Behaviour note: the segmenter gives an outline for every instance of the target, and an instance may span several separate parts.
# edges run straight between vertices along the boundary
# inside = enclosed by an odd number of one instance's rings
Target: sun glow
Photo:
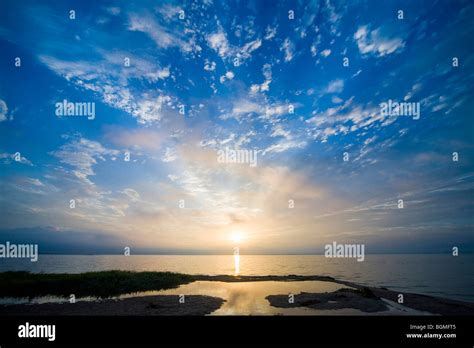
[[[231,234],[229,238],[234,244],[239,244],[245,239],[244,235],[240,232],[235,232]]]

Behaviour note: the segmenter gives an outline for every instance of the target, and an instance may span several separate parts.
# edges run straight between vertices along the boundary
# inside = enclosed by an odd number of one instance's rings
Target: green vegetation
[[[68,297],[73,293],[76,297],[93,296],[103,298],[127,293],[175,288],[182,284],[193,282],[193,277],[184,274],[165,272],[139,272],[117,271],[104,271],[102,272],[92,272],[77,274],[38,274],[26,272],[8,272],[0,273],[0,297],[32,297],[48,295],[64,296]]]

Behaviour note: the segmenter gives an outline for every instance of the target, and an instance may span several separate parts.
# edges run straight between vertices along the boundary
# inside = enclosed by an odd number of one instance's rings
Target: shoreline
[[[354,288],[358,290],[368,289],[376,296],[380,298],[384,298],[394,302],[398,302],[398,295],[402,293],[404,300],[403,306],[416,310],[429,312],[434,314],[445,315],[474,315],[474,303],[469,302],[438,297],[401,291],[395,291],[384,288],[375,287],[354,283],[349,281],[339,280],[329,276],[322,276],[314,275],[310,276],[298,275],[277,276],[273,275],[265,276],[238,276],[220,275],[214,276],[198,275],[196,280],[220,281],[229,282],[269,281],[327,281],[343,285]]]
[[[220,308],[224,301],[223,299],[215,297],[199,295],[191,295],[185,297],[185,303],[180,303],[180,296],[176,295],[156,295],[154,296],[145,296],[133,297],[119,300],[113,299],[107,299],[99,301],[68,303],[21,304],[11,305],[0,305],[0,315],[11,316],[101,316],[199,316],[207,315]]]
[[[15,312],[43,315],[55,314],[72,315],[203,315],[211,313],[219,308],[225,300],[221,298],[204,295],[187,295],[185,299],[191,298],[190,306],[184,306],[176,300],[176,295],[137,296],[118,300],[113,298],[115,295],[131,294],[144,291],[156,291],[177,288],[182,285],[198,281],[209,281],[235,283],[274,281],[288,282],[311,281],[331,282],[354,289],[350,294],[351,298],[347,300],[347,293],[294,293],[295,297],[304,297],[305,301],[296,301],[293,306],[283,303],[288,294],[273,294],[265,299],[274,307],[300,307],[332,309],[319,302],[337,295],[345,299],[347,308],[366,308],[360,303],[365,303],[367,297],[379,300],[385,299],[397,303],[400,295],[404,295],[402,306],[419,311],[427,312],[436,315],[474,315],[474,303],[431,296],[363,285],[326,276],[310,275],[312,276],[296,275],[275,276],[190,275],[166,272],[141,272],[107,271],[78,274],[32,274],[25,272],[8,272],[0,273],[3,287],[0,297],[19,298],[25,297],[32,298],[50,295],[55,296],[70,296],[72,286],[82,286],[82,294],[102,298],[93,302],[59,303],[29,304],[8,304],[0,305],[0,315],[16,315]],[[198,307],[192,306],[198,302]]]

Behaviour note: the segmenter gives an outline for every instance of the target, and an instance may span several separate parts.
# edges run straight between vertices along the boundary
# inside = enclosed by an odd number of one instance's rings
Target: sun
[[[235,232],[231,234],[229,238],[232,242],[236,244],[240,244],[243,240],[244,239],[244,235],[240,232]]]

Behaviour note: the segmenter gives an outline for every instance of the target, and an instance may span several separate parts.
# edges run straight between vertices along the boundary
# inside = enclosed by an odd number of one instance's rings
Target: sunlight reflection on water
[[[235,253],[234,258],[235,271],[234,273],[236,276],[239,275],[240,271],[240,255],[236,254]]]

